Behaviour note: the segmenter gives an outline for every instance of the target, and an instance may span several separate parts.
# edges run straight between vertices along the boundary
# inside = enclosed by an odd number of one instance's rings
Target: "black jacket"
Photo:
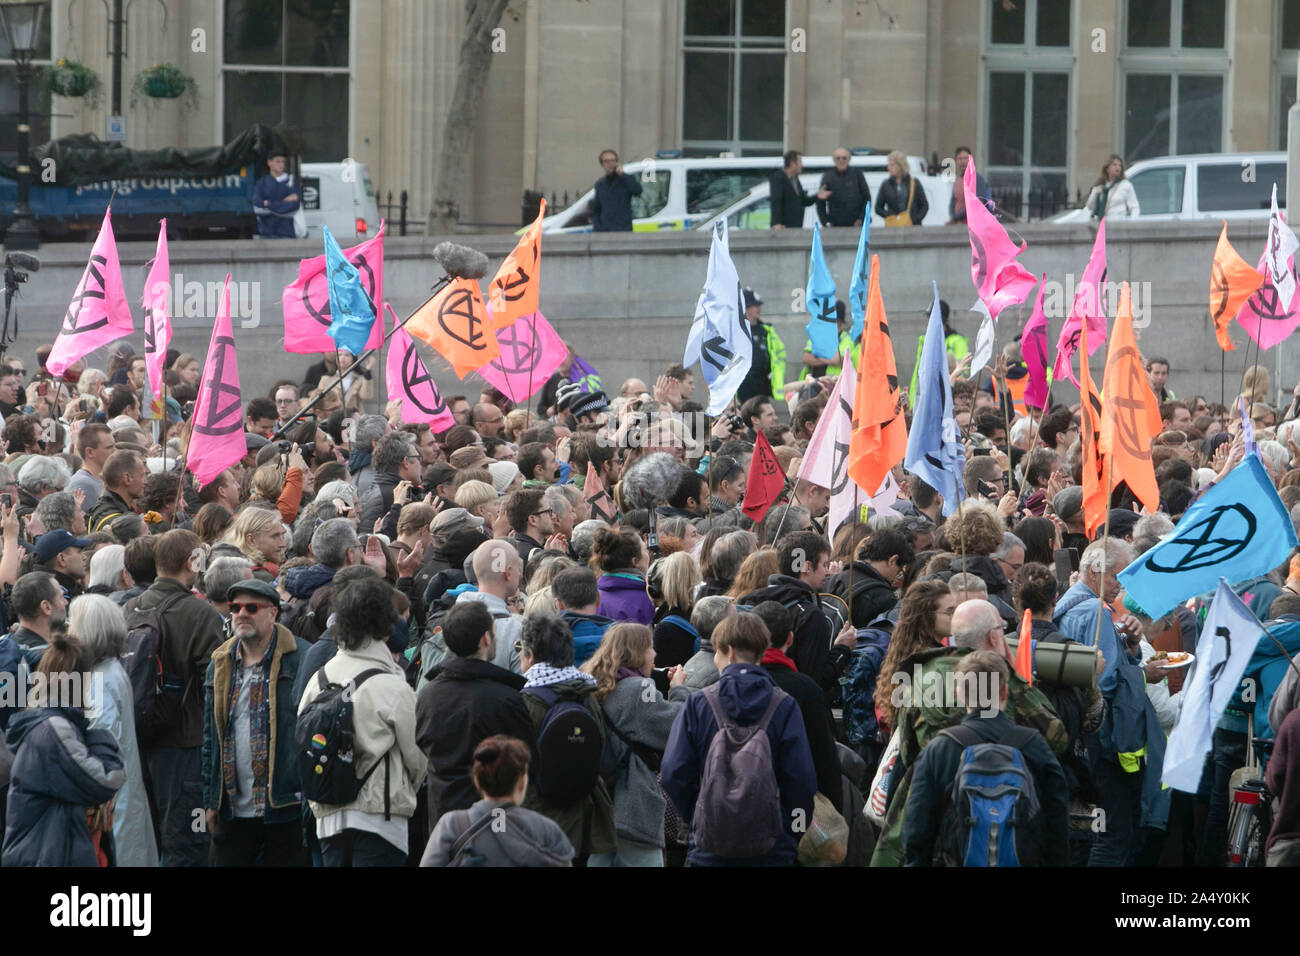
[[[831,650],[832,635],[828,620],[822,611],[819,597],[800,579],[785,575],[775,574],[770,576],[768,586],[741,597],[737,603],[752,606],[768,600],[777,601],[794,613],[793,642],[789,654],[801,673],[811,676],[826,693],[837,686],[839,674],[848,653],[845,648],[837,648],[834,655]]]
[[[789,228],[803,228],[804,208],[816,202],[815,196],[808,196],[797,179],[793,180],[782,170],[772,174],[769,181],[770,191],[771,225],[775,226],[780,225]]]
[[[816,200],[819,220],[823,225],[842,226],[852,226],[870,214],[871,194],[863,170],[850,167],[843,173],[833,168],[823,173],[820,185],[831,189],[831,196],[825,200]]]
[[[515,532],[514,537],[508,539],[514,546],[518,552],[525,566],[533,550],[545,548],[543,544],[526,535]]]
[[[907,206],[909,190],[913,181],[910,175],[903,177],[902,181],[896,183],[892,177],[887,177],[881,185],[876,200],[875,210],[882,218],[901,213]],[[920,225],[928,212],[928,202],[923,186],[916,182],[910,210],[913,225]]]
[[[515,737],[532,744],[533,726],[519,692],[524,684],[524,678],[488,662],[470,658],[450,657],[435,669],[436,676],[420,690],[416,700],[416,742],[429,759],[428,772],[429,825],[431,829],[448,810],[467,809],[479,799],[470,775],[474,750],[485,738],[499,734]]]
[[[907,797],[903,826],[904,866],[930,866],[951,789],[964,748],[946,736],[940,735],[931,740],[922,751],[916,763]],[[1034,780],[1041,809],[1043,857],[1039,863],[1046,866],[1066,866],[1068,844],[1068,786],[1059,763],[1041,734],[1036,734],[1020,751]],[[961,722],[985,741],[996,742],[1016,726],[1004,712],[999,711],[994,717],[981,718],[978,712],[968,714]]]
[[[635,176],[626,173],[622,174],[611,173],[597,180],[594,187],[594,196],[591,202],[591,219],[593,231],[632,231],[633,224],[631,198],[642,194],[642,186]]]
[[[656,654],[655,666],[659,668],[685,664],[696,652],[696,637],[675,623],[665,622],[665,618],[671,615],[677,615],[689,621],[690,615],[689,609],[671,608],[665,604],[656,611],[654,622],[653,642]]]
[[[106,487],[98,499],[95,506],[86,519],[86,533],[91,533],[102,530],[108,531],[112,520],[122,515],[135,513],[134,509],[126,503],[124,499],[115,492]]]
[[[974,574],[985,582],[991,600],[997,598],[1009,607],[1014,598],[1012,587],[998,561],[991,556],[981,555],[969,555],[963,559],[959,557],[953,560],[950,567],[953,574],[964,572]],[[1013,612],[1012,621],[1017,621]]]
[[[386,515],[392,506],[394,489],[400,478],[397,474],[376,471],[373,480],[363,496],[360,505],[360,528],[365,534],[372,531],[376,520]]]
[[[828,798],[838,811],[842,811],[843,791],[840,780],[841,768],[828,708],[823,694],[816,681],[807,675],[792,670],[780,663],[765,662],[762,666],[777,687],[794,698],[801,711],[817,778],[818,790]]]
[[[826,590],[843,598],[850,604],[853,625],[859,628],[867,627],[877,618],[899,603],[893,587],[865,561],[853,561],[851,574],[849,568],[828,577],[824,586]],[[850,600],[850,579],[853,593]]]

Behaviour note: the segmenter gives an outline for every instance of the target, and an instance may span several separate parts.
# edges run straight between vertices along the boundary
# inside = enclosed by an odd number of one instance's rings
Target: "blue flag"
[[[1118,575],[1119,581],[1151,618],[1159,618],[1189,597],[1214,590],[1221,576],[1234,583],[1265,574],[1285,562],[1298,541],[1294,527],[1260,460],[1251,454],[1190,507],[1168,538],[1138,558]]]
[[[345,258],[340,247],[327,226],[322,226],[323,231],[330,310],[332,321],[327,331],[339,349],[344,349],[357,357],[364,352],[376,318],[375,306],[360,285],[358,269]]]
[[[810,318],[806,328],[813,356],[823,359],[835,359],[839,353],[839,334],[836,307],[836,288],[824,257],[819,226],[815,222],[811,251],[809,275],[805,297],[805,305]]]
[[[853,278],[851,282],[849,294],[849,305],[852,321],[850,340],[857,343],[862,334],[865,316],[870,269],[869,236],[871,218],[869,208],[863,222],[853,268]]]
[[[942,512],[947,517],[955,512],[963,491],[961,479],[965,456],[954,414],[937,284],[932,282],[934,299],[917,373],[918,395],[914,397],[914,410],[904,462],[906,469],[918,476],[942,495]]]

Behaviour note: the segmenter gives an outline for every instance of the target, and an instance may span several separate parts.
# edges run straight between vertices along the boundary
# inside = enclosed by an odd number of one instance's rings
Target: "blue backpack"
[[[874,701],[878,675],[888,647],[890,632],[874,628],[858,629],[858,643],[840,679],[844,730],[848,742],[858,754],[868,761],[874,761],[877,751],[876,744],[878,725]]]
[[[939,732],[964,747],[952,785],[935,852],[935,865],[954,867],[1014,867],[1038,865],[1041,857],[1039,845],[1042,834],[1041,809],[1034,781],[1020,750],[1038,734],[1033,728],[1015,727],[995,743],[984,742],[971,728],[960,725]]]

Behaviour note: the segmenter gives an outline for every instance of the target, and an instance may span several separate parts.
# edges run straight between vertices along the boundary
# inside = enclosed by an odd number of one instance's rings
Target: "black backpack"
[[[355,800],[365,783],[379,766],[378,761],[364,777],[358,778],[355,769],[353,698],[358,688],[370,678],[386,672],[379,668],[366,669],[346,684],[330,683],[323,668],[316,673],[320,692],[298,715],[296,727],[299,770],[304,797],[315,802],[336,806],[348,804]],[[385,819],[389,819],[388,755],[385,754]]]
[[[523,691],[541,700],[547,708],[539,729],[536,744],[537,761],[534,779],[541,795],[549,804],[569,805],[587,797],[595,788],[600,778],[599,772],[603,743],[603,731],[600,723],[582,701],[570,695],[561,696],[549,688],[537,687]]]
[[[189,594],[183,593],[168,597],[146,611],[137,605],[126,610],[125,617],[128,631],[120,658],[132,685],[136,731],[140,742],[145,745],[178,726],[186,688],[185,676],[167,672],[164,667],[162,614]]]
[[[279,622],[288,628],[292,634],[305,640],[310,643],[315,643],[326,630],[331,607],[332,584],[326,584],[316,590],[307,598],[298,598],[291,600],[282,613]]]

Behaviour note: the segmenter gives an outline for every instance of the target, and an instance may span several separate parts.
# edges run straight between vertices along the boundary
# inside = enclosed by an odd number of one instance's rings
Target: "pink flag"
[[[1046,276],[1043,274],[1034,309],[1022,332],[1021,347],[1024,362],[1028,369],[1028,378],[1023,399],[1026,405],[1045,410],[1049,392],[1046,370],[1047,360],[1047,322],[1043,308],[1043,302]]]
[[[447,407],[425,364],[422,360],[411,339],[404,329],[398,328],[389,336],[385,375],[389,401],[400,401],[402,421],[408,423],[428,423],[436,434],[455,425],[454,416]],[[396,323],[398,319],[386,302],[385,307]]]
[[[968,230],[972,254],[971,274],[978,294],[994,320],[1005,307],[1023,302],[1032,290],[1036,280],[1033,275],[1014,258],[1028,247],[1026,243],[1016,248],[1004,228],[976,195],[976,171],[973,159],[968,159],[963,181]]]
[[[300,260],[298,279],[284,288],[282,296],[285,344],[286,352],[303,353],[335,352],[336,343],[326,332],[332,322],[325,255]],[[343,251],[346,258],[357,267],[362,287],[375,305],[377,316],[383,299],[383,237],[386,224],[382,221],[375,237]],[[375,321],[366,348],[377,348],[383,344],[383,322]]]
[[[568,348],[541,312],[537,312],[516,319],[512,324],[496,332],[500,353],[497,358],[477,369],[478,374],[513,401],[522,403],[538,392],[564,361]]]
[[[613,502],[596,472],[593,464],[589,462],[583,489],[583,493],[591,508],[591,515],[610,524],[614,523],[616,509]]]
[[[1057,355],[1053,374],[1056,381],[1066,377],[1075,384],[1079,384],[1072,367],[1073,356],[1077,350],[1083,321],[1088,323],[1087,335],[1090,355],[1104,344],[1107,334],[1106,306],[1102,299],[1107,272],[1105,242],[1105,219],[1099,225],[1091,255],[1076,293],[1070,314],[1058,338]]]
[[[1268,349],[1286,339],[1300,324],[1300,288],[1293,296],[1288,307],[1283,307],[1276,286],[1268,277],[1267,248],[1258,263],[1258,272],[1267,279],[1246,301],[1236,316],[1236,320],[1261,349]],[[1286,267],[1294,273],[1294,258],[1290,258]]]
[[[118,255],[111,224],[111,210],[106,210],[101,228],[92,249],[90,258],[65,315],[62,328],[47,359],[46,368],[53,377],[60,378],[68,367],[87,354],[133,332],[133,319],[123,286]]]
[[[228,273],[215,321],[197,398],[191,420],[192,432],[187,454],[187,469],[193,472],[200,488],[215,479],[221,472],[241,459],[247,453],[236,352],[230,316],[230,277]]]
[[[164,398],[164,376],[166,355],[172,336],[169,309],[171,283],[168,248],[165,227],[166,219],[161,219],[155,257],[147,277],[143,295],[145,350],[148,395],[150,399],[149,419],[163,418]]]

